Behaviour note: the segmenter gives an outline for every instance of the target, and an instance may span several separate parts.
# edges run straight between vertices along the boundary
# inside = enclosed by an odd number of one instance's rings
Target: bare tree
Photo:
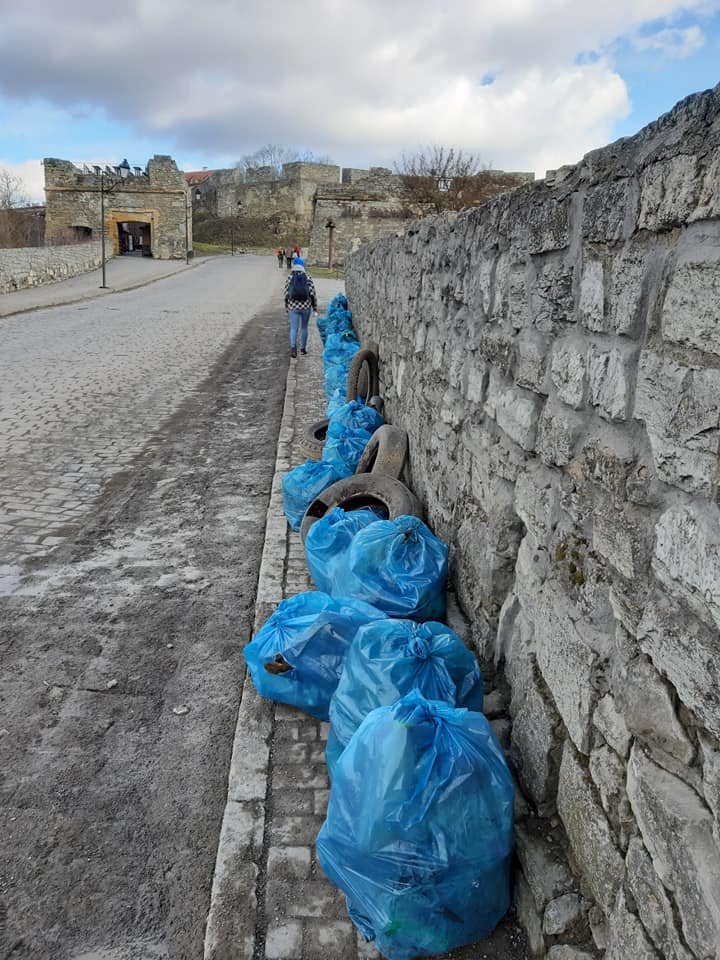
[[[293,162],[306,162],[326,164],[332,162],[327,155],[317,155],[310,151],[301,151],[274,144],[266,144],[252,153],[243,156],[236,165],[246,171],[267,166],[274,167],[277,174],[281,173],[283,164]]]
[[[8,209],[30,205],[30,201],[26,191],[25,185],[21,178],[13,174],[5,168],[0,168],[0,209]]]
[[[517,187],[521,181],[515,175],[493,170],[475,155],[457,148],[434,145],[426,147],[411,155],[403,154],[400,161],[395,164],[395,170],[401,177],[406,199],[411,203],[440,212],[444,210],[458,210],[479,205],[498,193]]]

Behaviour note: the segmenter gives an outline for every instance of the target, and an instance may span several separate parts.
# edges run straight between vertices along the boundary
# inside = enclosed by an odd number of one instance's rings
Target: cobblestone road
[[[105,483],[144,449],[158,428],[200,382],[233,337],[265,301],[279,293],[282,275],[271,258],[247,257],[215,258],[192,270],[139,289],[72,306],[58,307],[0,320],[0,576],[10,577],[24,557],[43,553],[73,534]]]

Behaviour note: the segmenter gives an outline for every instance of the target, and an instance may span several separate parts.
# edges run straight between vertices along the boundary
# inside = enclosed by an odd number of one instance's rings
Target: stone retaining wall
[[[390,419],[410,432],[411,482],[437,532],[451,543],[453,577],[481,654],[502,664],[509,685],[510,755],[522,792],[518,805],[518,908],[535,953],[559,960],[605,956],[606,960],[720,959],[720,515],[718,503],[720,420],[720,92],[719,88],[689,98],[635,136],[589,154],[579,164],[455,218],[438,217],[414,224],[402,238],[387,238],[358,250],[347,265],[347,290],[359,330],[380,343],[382,387]]]
[[[101,242],[88,242],[86,243],[62,246],[0,249],[0,294],[24,288],[65,279],[101,266]]]

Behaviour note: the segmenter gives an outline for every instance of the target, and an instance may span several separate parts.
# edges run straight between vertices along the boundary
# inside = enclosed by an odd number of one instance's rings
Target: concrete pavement
[[[208,258],[200,257],[186,264],[184,260],[178,261],[159,260],[150,258],[124,256],[113,258],[106,263],[106,282],[108,289],[101,289],[102,277],[101,267],[68,279],[11,292],[0,294],[0,318],[44,308],[75,303],[120,291],[133,289],[196,267],[201,267],[210,262]]]

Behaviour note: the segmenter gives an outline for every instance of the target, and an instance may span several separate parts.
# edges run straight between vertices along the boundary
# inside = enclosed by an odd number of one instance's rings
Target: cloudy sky
[[[388,165],[420,145],[434,143],[465,147],[496,168],[543,171],[578,159],[587,151],[638,129],[687,95],[720,82],[720,0],[580,0],[313,0],[292,4],[259,0],[123,0],[0,0],[0,164],[22,175],[32,196],[42,198],[41,157],[54,156],[80,161],[143,164],[154,153],[171,153],[185,170],[232,165],[241,155],[269,142],[330,155],[335,162],[347,166]]]

